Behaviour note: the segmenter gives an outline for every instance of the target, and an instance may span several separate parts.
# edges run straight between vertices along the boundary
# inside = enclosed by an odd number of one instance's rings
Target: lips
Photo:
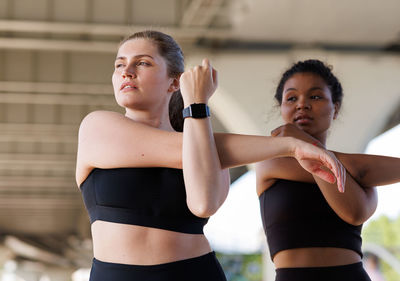
[[[123,91],[127,91],[135,89],[137,89],[137,86],[132,82],[128,82],[130,81],[126,82],[125,82],[121,85],[120,90]]]
[[[302,114],[302,115],[295,116],[294,121],[296,123],[304,124],[307,123],[311,122],[313,119],[313,118],[306,114]]]

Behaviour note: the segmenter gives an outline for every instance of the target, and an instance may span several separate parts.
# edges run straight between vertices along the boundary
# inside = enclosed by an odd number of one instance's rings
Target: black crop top
[[[344,248],[354,250],[362,257],[361,246],[362,241],[360,236],[362,225],[356,226],[347,223],[340,218],[330,207],[316,184],[305,183],[285,180],[278,180],[271,187],[262,193],[259,197],[264,230],[266,234],[270,252],[271,258],[278,252],[282,250],[297,248],[318,247],[329,247]]]
[[[85,205],[88,211],[91,223],[97,220],[150,227],[175,231],[178,232],[194,234],[202,234],[204,225],[206,224],[208,219],[198,217],[191,213],[186,202],[186,193],[184,183],[182,170],[178,169],[164,168],[130,168],[100,169],[96,168],[89,175],[85,181],[81,184],[81,189]]]

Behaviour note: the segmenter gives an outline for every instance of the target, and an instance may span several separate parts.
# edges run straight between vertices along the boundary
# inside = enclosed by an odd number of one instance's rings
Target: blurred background
[[[119,40],[131,33],[149,28],[161,30],[173,36],[181,45],[185,54],[187,67],[200,63],[203,57],[209,57],[219,73],[219,88],[210,103],[215,131],[265,135],[282,123],[273,95],[281,73],[293,63],[301,59],[317,58],[329,63],[343,84],[345,96],[339,119],[334,124],[328,145],[330,149],[346,152],[365,152],[400,156],[400,19],[400,1],[392,0],[165,0],[0,0],[0,280],[42,281],[87,280],[92,254],[89,222],[74,176],[78,128],[81,120],[89,112],[100,109],[120,111],[114,101],[111,80],[115,55]],[[231,169],[232,189],[227,201],[206,227],[206,233],[217,252],[230,280],[272,281],[274,274],[261,225],[252,166]],[[379,187],[380,197],[378,211],[364,227],[364,250],[373,267],[378,264],[383,280],[400,280],[400,223],[398,202],[400,186]]]

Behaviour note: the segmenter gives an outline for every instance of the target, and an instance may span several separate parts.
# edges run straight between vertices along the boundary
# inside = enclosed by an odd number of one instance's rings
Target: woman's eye
[[[314,95],[310,97],[312,98],[310,99],[317,99],[315,100],[322,99],[322,97],[318,95]]]
[[[294,101],[297,99],[294,97],[289,97],[288,96],[287,101]]]
[[[139,61],[137,65],[146,66],[150,65],[150,64],[144,61],[140,61],[140,63]]]
[[[119,68],[123,66],[123,64],[117,64],[116,63],[115,68]]]

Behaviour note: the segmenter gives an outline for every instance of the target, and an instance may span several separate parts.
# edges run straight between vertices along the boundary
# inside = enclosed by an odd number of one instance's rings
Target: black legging
[[[340,266],[318,267],[294,268],[282,268],[276,269],[276,277],[275,281],[371,281],[368,275],[364,269],[361,262],[352,264]]]
[[[198,257],[179,261],[156,265],[130,265],[104,262],[94,259],[93,262],[89,281],[170,281],[188,280],[193,281],[226,281],[226,278],[214,252],[212,252],[205,255]]]

